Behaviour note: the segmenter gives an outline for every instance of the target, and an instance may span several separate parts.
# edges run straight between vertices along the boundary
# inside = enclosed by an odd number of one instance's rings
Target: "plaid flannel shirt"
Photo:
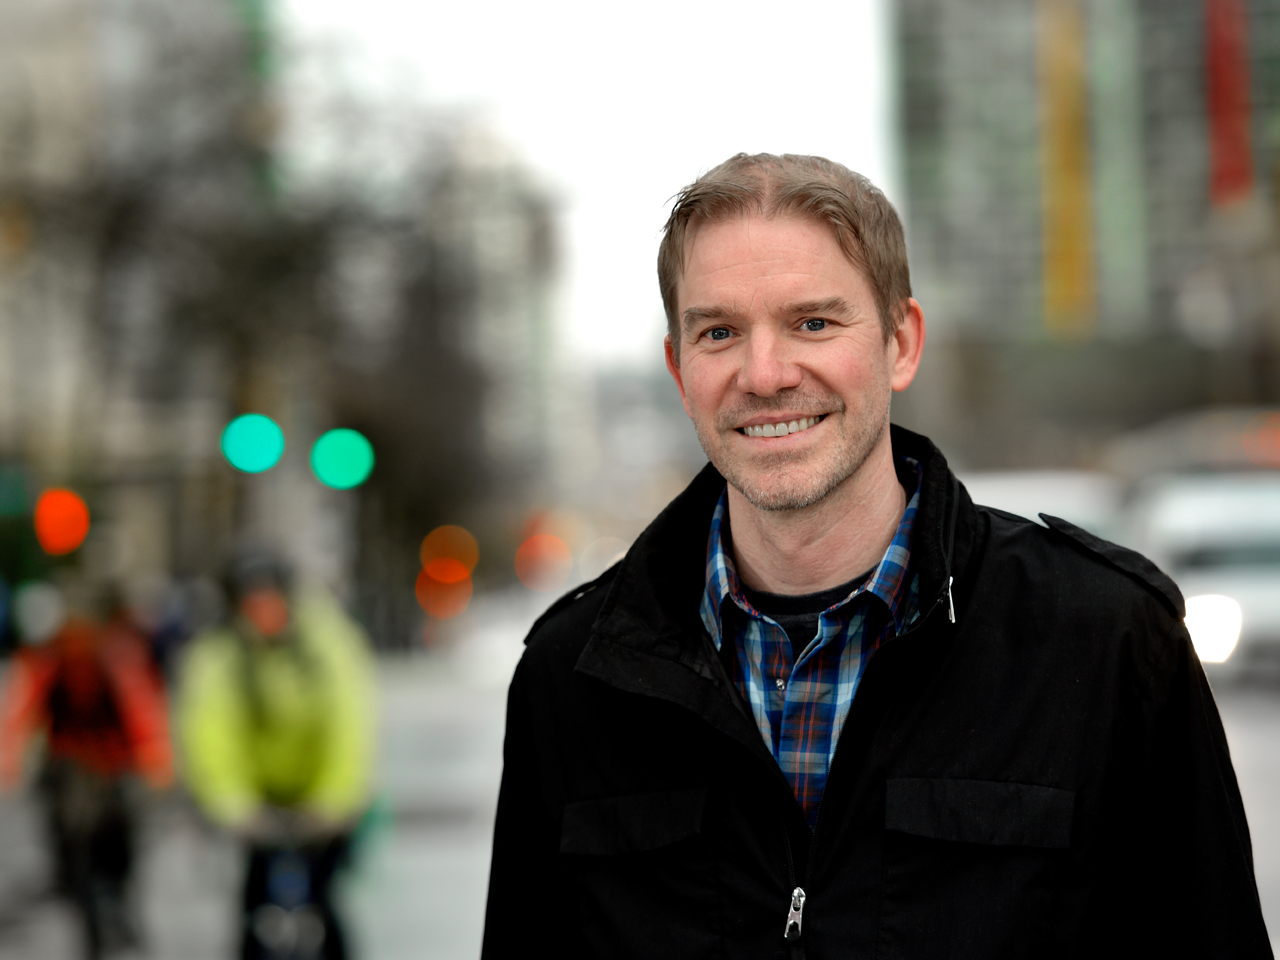
[[[880,643],[898,634],[918,616],[918,577],[910,568],[911,531],[918,508],[922,467],[912,459],[906,461],[917,482],[893,539],[875,570],[847,597],[821,613],[817,635],[804,649],[794,665],[792,645],[783,627],[754,608],[744,596],[727,544],[729,536],[727,486],[714,511],[708,542],[705,589],[700,608],[701,619],[719,651],[726,619],[737,625],[734,681],[748,704],[765,743],[790,782],[811,827],[816,823],[818,809],[840,732],[868,660]],[[725,618],[725,602],[732,601],[746,616]]]

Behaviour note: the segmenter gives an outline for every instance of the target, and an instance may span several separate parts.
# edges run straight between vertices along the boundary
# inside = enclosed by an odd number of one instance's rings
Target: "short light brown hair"
[[[680,191],[664,228],[658,256],[658,277],[670,334],[677,357],[679,347],[676,287],[684,268],[688,232],[692,226],[749,215],[771,218],[791,215],[829,224],[843,253],[864,275],[872,289],[886,343],[901,323],[903,301],[912,296],[903,226],[892,204],[868,179],[835,162],[816,156],[739,153],[707,172]]]

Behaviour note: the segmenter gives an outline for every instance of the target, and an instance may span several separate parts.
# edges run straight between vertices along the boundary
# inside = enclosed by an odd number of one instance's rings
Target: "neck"
[[[787,595],[807,594],[838,586],[871,569],[880,561],[893,538],[906,507],[906,495],[896,476],[887,431],[885,440],[865,463],[822,501],[804,509],[792,511],[763,511],[753,506],[731,485],[728,492],[734,561],[741,581],[754,590]]]

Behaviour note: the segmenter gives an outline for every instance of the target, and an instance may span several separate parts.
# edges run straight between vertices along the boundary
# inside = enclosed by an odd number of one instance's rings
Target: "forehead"
[[[809,218],[744,216],[701,223],[690,229],[685,241],[684,267],[677,286],[677,299],[681,310],[693,305],[693,301],[749,298],[761,293],[813,293],[818,287],[846,295],[864,292],[867,286],[861,270],[844,254],[830,225]]]

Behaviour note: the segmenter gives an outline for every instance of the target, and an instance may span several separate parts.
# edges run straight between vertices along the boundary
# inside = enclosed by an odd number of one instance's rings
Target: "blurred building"
[[[669,502],[677,496],[707,462],[669,373],[655,365],[636,368],[609,367],[595,374],[591,386],[591,407],[596,421],[590,433],[591,447],[585,447],[576,463],[579,481],[564,499],[589,515],[595,526],[630,543]]]
[[[1142,0],[901,0],[898,7],[901,118],[906,165],[908,234],[916,291],[926,310],[932,340],[921,378],[899,407],[900,418],[938,435],[963,460],[980,467],[1080,464],[1096,459],[1107,436],[1177,411],[1207,404],[1268,402],[1280,398],[1280,256],[1276,243],[1280,176],[1280,3],[1275,0],[1203,0],[1178,7]]]
[[[230,508],[229,484],[215,472],[219,421],[226,405],[228,358],[217,331],[180,311],[185,274],[210,268],[202,247],[207,236],[229,234],[254,215],[263,191],[265,102],[258,69],[263,50],[252,6],[206,0],[24,3],[5,0],[0,7],[0,383],[0,458],[25,474],[29,494],[47,485],[74,485],[91,493],[97,525],[88,562],[98,576],[158,575],[179,567],[206,571],[225,540],[218,517]]]
[[[374,633],[407,644],[421,619],[412,588],[420,567],[418,549],[425,533],[442,524],[463,524],[481,540],[478,580],[491,584],[509,579],[521,525],[530,511],[550,500],[556,433],[554,410],[563,405],[563,386],[555,378],[554,342],[550,329],[555,259],[553,209],[549,195],[509,151],[480,128],[447,125],[436,131],[428,162],[416,174],[401,214],[379,216],[343,229],[337,239],[331,298],[342,327],[330,346],[333,373],[328,395],[334,417],[367,433],[379,455],[378,469],[363,489],[356,541],[360,559],[354,577],[359,609]]]
[[[272,93],[275,55],[264,5],[254,0],[58,0],[37,4],[0,0],[0,515],[0,524],[26,528],[33,496],[47,486],[72,486],[88,498],[94,522],[88,543],[64,564],[95,581],[153,582],[215,578],[231,546],[245,539],[278,543],[306,578],[326,582],[358,605],[380,643],[402,644],[414,632],[417,543],[434,524],[492,515],[494,502],[517,512],[513,499],[543,476],[548,414],[547,322],[552,262],[550,202],[517,161],[464,124],[424,124],[414,141],[413,185],[387,204],[344,193],[294,203],[282,186],[274,145],[281,118]],[[372,440],[378,462],[371,480],[357,491],[330,490],[312,477],[307,453],[316,436],[334,426],[355,427]],[[251,411],[270,415],[285,431],[286,452],[277,466],[259,476],[236,473],[220,455],[219,435],[232,416]],[[0,574],[11,581],[31,574],[28,542],[0,531]]]

